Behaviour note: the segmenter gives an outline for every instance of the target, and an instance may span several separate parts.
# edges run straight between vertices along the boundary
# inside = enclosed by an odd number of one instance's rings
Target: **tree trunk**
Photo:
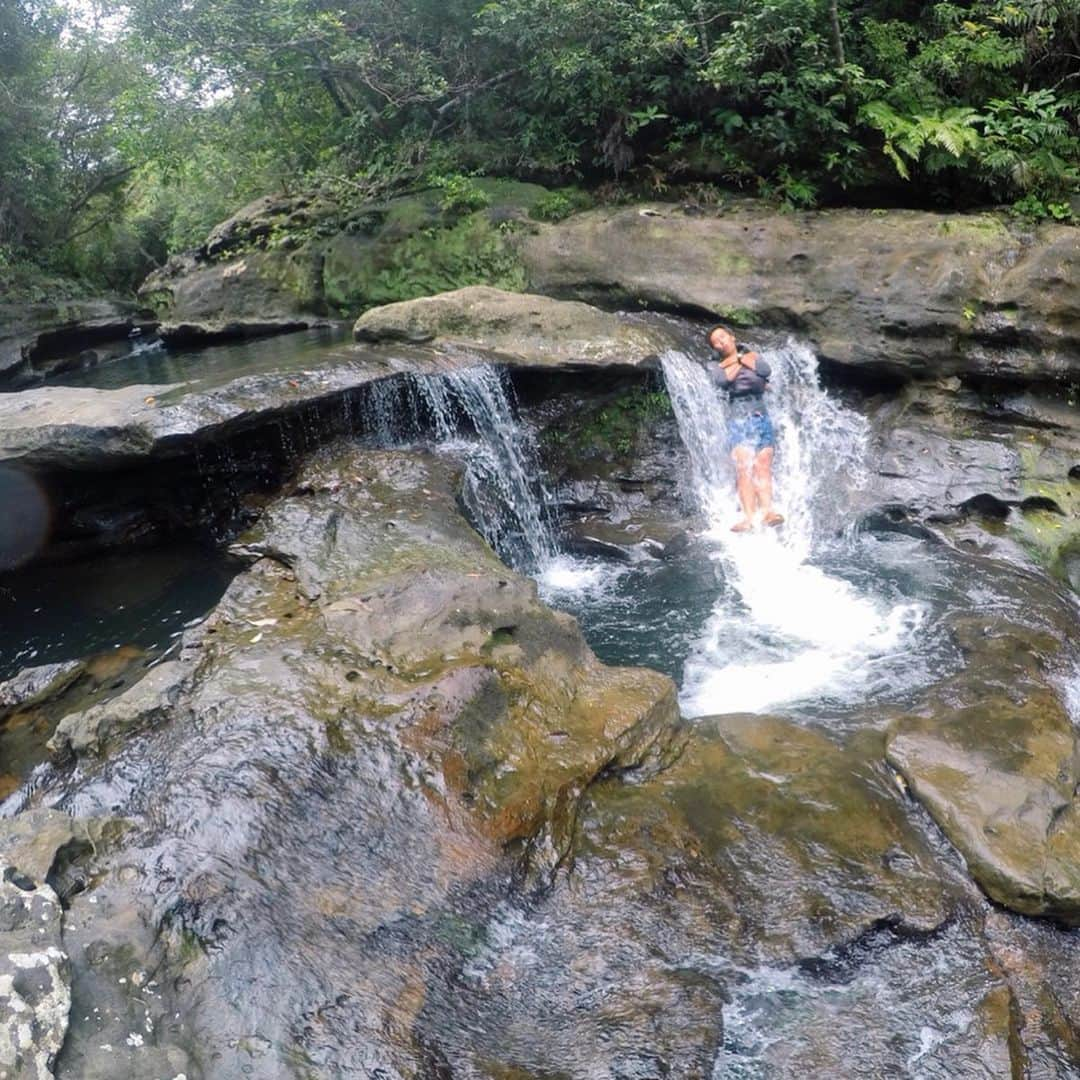
[[[845,64],[845,56],[838,11],[838,0],[829,0],[829,11],[834,55],[837,67],[842,68]]]

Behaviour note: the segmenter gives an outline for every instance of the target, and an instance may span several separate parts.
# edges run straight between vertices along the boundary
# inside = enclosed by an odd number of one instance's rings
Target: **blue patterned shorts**
[[[740,446],[750,447],[755,454],[767,448],[775,447],[775,434],[771,420],[766,410],[761,406],[751,409],[747,408],[735,409],[728,423],[728,445],[732,450]]]

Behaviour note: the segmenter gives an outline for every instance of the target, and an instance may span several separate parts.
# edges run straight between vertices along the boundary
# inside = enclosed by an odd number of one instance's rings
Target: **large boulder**
[[[685,311],[747,327],[793,329],[811,341],[826,360],[890,378],[959,373],[998,379],[1048,381],[1076,377],[1080,319],[1074,288],[1079,245],[1075,229],[1059,225],[1023,226],[999,214],[939,214],[916,211],[836,210],[787,214],[750,199],[708,213],[662,202],[585,211],[556,224],[539,224],[526,215],[543,190],[530,185],[477,181],[490,206],[466,214],[448,213],[438,191],[423,192],[344,213],[314,198],[267,197],[218,227],[201,250],[173,261],[146,281],[140,295],[159,309],[170,333],[242,333],[330,315],[349,316],[373,307],[477,284],[564,298]]]
[[[1074,228],[1055,225],[1019,228],[1000,215],[945,215],[914,211],[843,210],[785,214],[748,200],[712,213],[693,213],[669,203],[591,210],[523,237],[521,247],[530,290],[563,297],[694,311],[744,327],[791,328],[810,341],[824,359],[873,374],[907,378],[927,375],[976,374],[994,378],[1045,381],[1076,377],[1080,370],[1080,308],[1073,284],[1080,273],[1080,238]]]
[[[356,340],[369,343],[410,342],[488,351],[509,362],[536,366],[585,367],[596,365],[632,367],[655,363],[659,353],[674,343],[657,325],[647,325],[579,303],[476,286],[372,309],[358,319],[353,330]]]
[[[1076,795],[1080,780],[1080,743],[1055,675],[1069,661],[1064,646],[1075,623],[1075,610],[1065,601],[1046,603],[1048,592],[1041,590],[1042,610],[1027,612],[1028,624],[999,615],[953,617],[950,623],[953,640],[965,659],[962,670],[930,691],[915,712],[895,720],[888,738],[887,757],[962,855],[972,876],[990,897],[1014,911],[1080,925],[1080,808]],[[1045,629],[1030,623],[1045,620]]]
[[[165,335],[180,338],[247,335],[322,316],[351,316],[370,307],[474,284],[521,289],[525,279],[509,227],[517,228],[545,190],[535,185],[482,178],[472,184],[475,199],[486,204],[480,210],[448,204],[444,192],[436,188],[349,209],[320,194],[261,197],[215,228],[200,249],[172,259],[143,283],[139,296],[162,314]]]

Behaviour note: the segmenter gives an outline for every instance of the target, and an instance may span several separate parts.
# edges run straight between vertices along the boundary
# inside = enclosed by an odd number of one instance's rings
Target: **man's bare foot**
[[[783,523],[785,519],[782,515],[774,511],[771,511],[764,516],[763,521],[765,525],[770,527],[777,526]]]
[[[731,527],[731,531],[737,533],[743,533],[751,531],[753,527],[753,523],[749,520],[743,519]]]

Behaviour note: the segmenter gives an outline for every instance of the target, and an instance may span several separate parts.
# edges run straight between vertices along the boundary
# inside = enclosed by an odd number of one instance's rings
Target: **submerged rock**
[[[11,678],[0,683],[0,717],[10,710],[28,707],[61,693],[85,671],[85,662],[76,660],[62,662],[23,669]]]
[[[884,774],[862,748],[840,748],[821,734],[777,718],[736,715],[696,721],[694,736],[676,764],[645,784],[598,786],[590,801],[575,856],[588,864],[582,873],[599,874],[607,862],[629,877],[642,876],[652,883],[647,895],[668,881],[675,887],[669,902],[685,908],[672,922],[685,927],[692,918],[697,949],[706,948],[702,935],[737,964],[785,964],[820,955],[883,924],[924,933],[939,927],[950,915],[962,893],[909,823]]]

